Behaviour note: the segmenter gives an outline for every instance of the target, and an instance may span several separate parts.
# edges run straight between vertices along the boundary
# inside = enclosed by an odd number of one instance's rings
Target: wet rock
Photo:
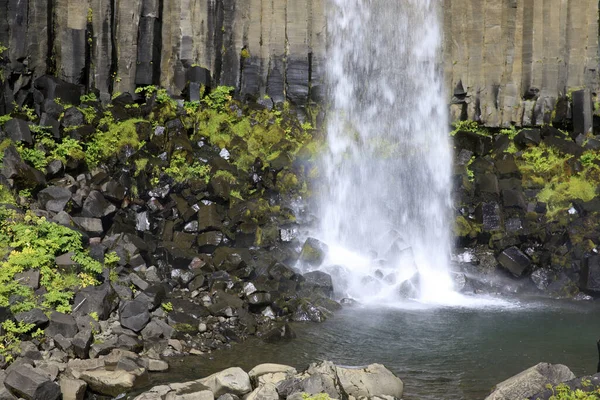
[[[334,290],[332,279],[330,275],[324,272],[320,271],[313,271],[304,274],[303,276],[306,282],[315,286],[322,290],[325,295],[332,298]]]
[[[328,246],[325,244],[314,238],[308,238],[305,242],[302,248],[299,258],[299,262],[307,264],[311,266],[316,267],[320,266],[324,260],[326,255],[328,251]]]
[[[82,94],[82,87],[62,80],[53,76],[45,75],[35,80],[34,87],[42,93],[45,99],[52,100],[59,98],[63,103],[78,105],[80,102],[80,97]]]
[[[148,305],[144,302],[135,300],[124,302],[119,311],[120,320],[121,326],[122,326],[135,332],[140,332],[147,325],[151,318]]]
[[[536,394],[544,390],[548,384],[555,385],[575,378],[575,376],[565,365],[557,364],[540,363],[496,385],[495,389],[485,400],[510,400],[527,398]]]
[[[541,268],[531,273],[531,279],[535,285],[538,289],[544,291],[548,288],[549,284],[553,281],[555,277],[555,273],[551,270],[547,268]]]
[[[11,369],[7,375],[4,384],[12,393],[26,400],[56,400],[60,398],[61,394],[60,387],[55,383],[45,374],[29,365],[23,364]]]
[[[238,367],[233,367],[219,372],[202,379],[198,382],[209,388],[213,393],[217,397],[224,394],[229,393],[240,396],[252,391],[252,388],[248,374]]]
[[[216,204],[211,204],[209,205],[204,205],[199,207],[198,214],[198,231],[201,232],[213,230],[220,230],[222,227],[222,219],[219,214],[218,209]]]
[[[73,128],[81,126],[85,124],[85,118],[82,112],[78,108],[74,107],[70,107],[64,111],[64,115],[61,120],[61,124],[63,128]]]
[[[579,286],[581,290],[596,293],[600,293],[600,256],[596,255],[590,255],[592,256],[585,257],[582,261],[582,267],[581,269]]]
[[[286,323],[277,325],[271,327],[259,334],[262,340],[268,343],[274,343],[282,341],[287,341],[295,338],[296,335],[291,328],[289,324]]]
[[[531,260],[517,247],[513,246],[503,251],[498,257],[498,262],[505,268],[512,273],[516,277],[520,277],[528,269],[531,264]]]

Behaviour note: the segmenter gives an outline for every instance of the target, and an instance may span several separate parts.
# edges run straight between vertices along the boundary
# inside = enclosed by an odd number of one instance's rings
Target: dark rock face
[[[320,266],[324,260],[328,250],[327,245],[313,238],[308,238],[305,243],[300,254],[299,260],[311,266],[316,267]]]
[[[151,318],[150,314],[148,310],[149,308],[147,304],[141,301],[134,300],[132,301],[127,301],[120,307],[120,322],[122,326],[135,332],[140,332],[147,325]]]
[[[78,329],[77,324],[74,318],[70,315],[65,314],[54,311],[49,315],[50,322],[48,327],[45,331],[45,334],[50,337],[55,336],[59,334],[66,338],[73,338],[78,333]]]
[[[498,262],[505,268],[510,271],[513,275],[518,277],[522,275],[525,271],[531,264],[531,260],[523,253],[517,247],[513,246],[503,251],[498,258]]]
[[[14,394],[27,400],[56,400],[61,398],[61,394],[60,387],[47,376],[29,365],[20,365],[10,371],[6,377],[4,384]]]
[[[595,255],[583,258],[581,277],[579,284],[580,288],[583,290],[596,293],[600,293],[600,256]]]

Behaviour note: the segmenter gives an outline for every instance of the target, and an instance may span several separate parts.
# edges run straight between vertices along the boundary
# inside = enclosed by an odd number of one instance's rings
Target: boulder
[[[99,286],[89,286],[79,291],[75,297],[73,309],[73,315],[80,316],[90,315],[92,313],[96,313],[99,320],[105,320],[109,317],[111,312],[115,309],[118,301],[117,295],[108,281]]]
[[[22,364],[12,369],[7,374],[4,384],[12,393],[26,400],[56,400],[60,398],[61,394],[60,388],[56,383],[52,382],[48,375],[26,364]]]
[[[147,325],[151,318],[148,305],[144,302],[135,300],[126,301],[119,310],[120,314],[120,322],[122,326],[135,332],[140,332]]]
[[[585,257],[582,261],[582,267],[581,269],[579,286],[581,290],[589,292],[600,293],[600,256],[596,255],[590,255],[592,256]]]
[[[271,383],[264,383],[258,387],[247,396],[244,400],[279,400],[279,395],[275,384]]]
[[[82,380],[69,378],[61,375],[60,382],[60,388],[62,395],[62,400],[83,400],[87,387],[87,383]]]
[[[47,211],[58,213],[63,210],[68,203],[71,198],[72,193],[67,188],[56,186],[51,186],[44,189],[38,193],[38,200],[43,206]]]
[[[325,244],[314,238],[308,238],[305,242],[302,248],[299,258],[299,262],[315,267],[320,266],[324,260],[326,255],[328,251],[328,246]]]
[[[505,400],[524,399],[544,390],[548,384],[555,385],[575,378],[575,376],[565,365],[557,364],[540,363],[498,384],[490,395],[486,397],[486,400]]]
[[[303,276],[306,282],[315,286],[321,289],[326,296],[332,297],[334,291],[332,279],[330,275],[324,272],[320,271],[314,271],[303,274]]]
[[[121,369],[117,370],[110,370],[104,369],[83,371],[80,375],[79,378],[87,383],[91,390],[98,393],[115,397],[121,395],[130,391],[136,387],[141,385],[146,379],[146,371],[142,368],[135,369],[126,371]]]
[[[241,396],[252,391],[249,375],[239,367],[233,367],[216,373],[200,380],[198,382],[209,388],[216,397],[217,397],[223,394],[229,393]]]
[[[50,314],[49,320],[50,319],[49,325],[45,332],[46,336],[51,337],[55,336],[59,334],[66,338],[74,338],[78,331],[78,327],[75,319],[73,316],[65,314],[55,311]]]
[[[33,142],[31,132],[27,122],[21,119],[17,118],[13,118],[4,123],[4,130],[8,135],[11,140],[16,143],[20,142],[24,142],[31,145]]]
[[[49,319],[42,310],[37,308],[26,312],[16,313],[15,318],[18,322],[22,322],[28,324],[33,324],[35,325],[34,329],[38,328],[42,328],[49,323]]]
[[[371,398],[377,396],[389,396],[400,399],[403,394],[403,382],[390,371],[381,364],[372,364],[363,368],[350,368],[336,367],[336,370],[340,385],[347,394],[356,398],[361,398],[366,397]]]
[[[520,249],[515,246],[513,246],[503,251],[498,257],[498,262],[505,268],[512,273],[515,277],[519,277],[528,269],[531,264],[531,261],[528,256],[523,253]]]
[[[118,210],[113,204],[106,200],[103,194],[98,191],[94,190],[89,193],[84,202],[81,214],[82,217],[97,218],[105,217],[114,213]]]
[[[264,364],[260,364],[251,369],[248,374],[254,386],[259,386],[268,383],[275,384],[291,377],[297,373],[296,369],[290,366],[280,364],[266,363]]]

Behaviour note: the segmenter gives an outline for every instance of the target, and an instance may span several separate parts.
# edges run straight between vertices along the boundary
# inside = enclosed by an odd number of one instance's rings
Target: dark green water
[[[598,360],[596,341],[600,336],[600,304],[547,301],[501,308],[420,308],[406,309],[346,308],[323,324],[302,324],[293,326],[298,336],[296,340],[278,345],[249,341],[209,356],[189,357],[172,361],[172,370],[167,374],[155,377],[157,382],[191,380],[231,366],[239,366],[247,370],[260,363],[273,362],[292,365],[300,369],[315,361],[327,359],[342,365],[362,365],[377,362],[385,365],[403,379],[405,386],[405,399],[483,399],[495,384],[539,362],[561,363],[569,366],[576,375],[595,373]]]

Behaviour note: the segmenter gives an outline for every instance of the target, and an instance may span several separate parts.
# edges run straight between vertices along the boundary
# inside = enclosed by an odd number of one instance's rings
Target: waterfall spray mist
[[[439,60],[441,39],[438,2],[433,0],[332,0],[329,5],[327,74],[331,108],[327,123],[329,152],[323,157],[322,170],[326,182],[321,191],[319,237],[329,245],[330,251],[325,268],[335,276],[340,294],[356,298],[364,302],[394,302],[401,296],[402,282],[418,274],[418,297],[426,301],[441,301],[453,291],[449,270],[450,246],[451,150],[448,132],[448,121]]]

